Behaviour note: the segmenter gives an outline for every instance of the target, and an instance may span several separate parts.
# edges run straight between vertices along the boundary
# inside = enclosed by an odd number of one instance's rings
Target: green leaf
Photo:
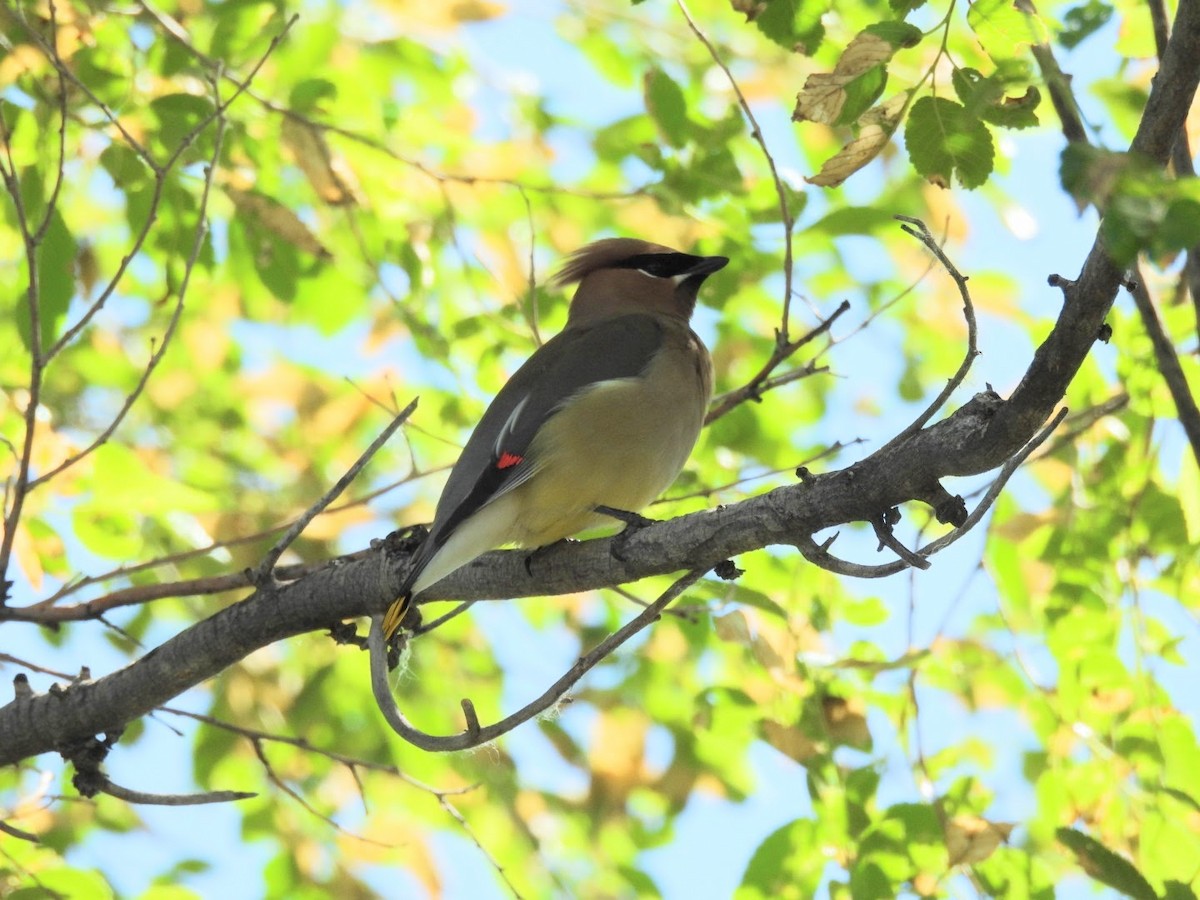
[[[151,101],[150,107],[159,120],[160,126],[157,136],[164,147],[173,152],[185,138],[190,135],[201,122],[212,115],[214,108],[210,97],[184,93],[176,93],[158,97]]]
[[[1110,850],[1089,835],[1074,829],[1063,827],[1056,829],[1056,838],[1073,852],[1081,868],[1096,881],[1118,890],[1135,900],[1157,900],[1157,894],[1147,880],[1130,861]]]
[[[886,87],[888,76],[885,66],[880,65],[871,68],[843,86],[846,97],[845,103],[835,122],[839,125],[847,125],[857,122],[862,114],[874,104]]]
[[[888,620],[890,616],[890,610],[880,597],[871,597],[858,601],[848,601],[841,607],[842,617],[848,623],[864,627],[877,626]]]
[[[809,226],[807,230],[822,233],[830,237],[873,234],[883,229],[895,226],[895,220],[890,213],[875,207],[865,207],[845,206],[834,210]]]
[[[110,559],[131,559],[141,551],[142,543],[136,518],[130,511],[116,508],[102,502],[88,502],[77,505],[72,512],[72,524],[75,535],[83,546],[95,554]]]
[[[826,4],[815,0],[766,0],[765,8],[753,18],[755,25],[765,36],[786,49],[809,55],[815,52],[826,31],[819,20],[826,10]]]
[[[1114,11],[1111,5],[1100,0],[1089,0],[1086,3],[1073,7],[1065,12],[1062,17],[1062,27],[1059,32],[1057,42],[1067,49],[1072,49],[1101,28],[1111,19]]]
[[[968,8],[967,21],[985,49],[995,59],[1010,58],[1019,54],[1031,44],[1044,43],[1049,39],[1047,29],[1038,17],[1021,9],[1011,0],[978,0]]]
[[[825,866],[825,858],[821,850],[820,832],[815,822],[808,819],[796,819],[769,834],[754,851],[735,896],[739,900],[816,895]]]
[[[1006,91],[1010,81],[1001,74],[985,77],[978,70],[971,68],[954,69],[952,80],[955,91],[968,113],[980,116],[990,123],[1003,127],[1022,128],[1037,126],[1038,122],[1035,112],[1041,98],[1040,91],[1034,85],[1026,85],[1023,93],[1019,96],[1007,96]]]
[[[150,169],[139,155],[123,143],[114,143],[106,147],[100,154],[100,162],[118,188],[125,190],[135,186],[142,186],[151,180],[153,176]]]
[[[292,110],[298,113],[307,114],[320,109],[323,100],[336,100],[338,95],[337,86],[332,82],[323,78],[311,78],[299,82],[292,90],[289,97],[289,104]]]
[[[55,340],[75,289],[74,264],[78,249],[77,244],[60,213],[56,208],[52,213],[42,241],[37,249],[37,309],[41,351],[45,352]],[[32,322],[27,295],[23,293],[17,304],[17,328],[26,349],[32,348]]]
[[[914,168],[930,181],[941,186],[948,186],[952,175],[956,174],[963,187],[972,188],[982,185],[993,170],[994,146],[990,131],[979,118],[970,116],[962,105],[944,98],[923,97],[914,104],[905,127],[905,140]]]
[[[688,122],[686,101],[683,92],[675,81],[661,69],[655,68],[647,72],[643,82],[646,110],[658,127],[663,139],[672,146],[681,147],[687,143],[690,128]]]
[[[920,43],[922,33],[920,29],[904,21],[895,20],[875,23],[867,26],[864,31],[886,40],[896,49],[913,47]]]
[[[1165,890],[1162,896],[1162,900],[1196,900],[1196,894],[1190,886],[1181,882],[1174,880],[1168,880],[1165,884]]]

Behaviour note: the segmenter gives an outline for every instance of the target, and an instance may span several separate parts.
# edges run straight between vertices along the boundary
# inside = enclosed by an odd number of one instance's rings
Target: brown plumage
[[[703,279],[728,263],[725,257],[698,257],[632,238],[599,240],[572,255],[552,281],[558,287],[579,282],[564,330],[538,349],[501,389],[469,439],[445,486],[428,538],[416,553],[400,597],[389,610],[383,627],[389,636],[399,625],[412,597],[485,551],[506,544],[537,548],[612,519],[595,512],[597,506],[638,511],[669,486],[685,463],[699,433],[712,389],[711,363],[706,349],[688,324]]]

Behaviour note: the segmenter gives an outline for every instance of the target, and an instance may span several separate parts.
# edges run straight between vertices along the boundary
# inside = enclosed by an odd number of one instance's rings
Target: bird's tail
[[[410,566],[396,598],[387,609],[383,622],[383,628],[385,639],[389,640],[413,611],[413,600],[415,583],[435,552],[436,546],[431,534],[427,536],[410,558]]]
[[[385,639],[390,640],[410,610],[412,603],[412,593],[410,588],[392,602],[385,614],[383,622],[383,630]]]

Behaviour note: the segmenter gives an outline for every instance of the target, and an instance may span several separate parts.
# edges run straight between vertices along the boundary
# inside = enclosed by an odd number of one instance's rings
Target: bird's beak
[[[678,286],[686,285],[694,291],[698,289],[707,276],[723,268],[730,260],[725,256],[711,256],[709,257],[694,257],[696,261],[689,267],[673,277],[674,283]]]
[[[682,273],[684,277],[701,276],[706,276],[720,270],[728,264],[729,258],[722,256],[710,256],[708,257],[700,257],[697,263]]]

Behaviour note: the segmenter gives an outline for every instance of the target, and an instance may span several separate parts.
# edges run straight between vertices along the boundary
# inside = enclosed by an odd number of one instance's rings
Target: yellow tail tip
[[[405,595],[393,601],[386,612],[383,621],[384,638],[390,640],[401,624],[411,605],[411,595]]]

